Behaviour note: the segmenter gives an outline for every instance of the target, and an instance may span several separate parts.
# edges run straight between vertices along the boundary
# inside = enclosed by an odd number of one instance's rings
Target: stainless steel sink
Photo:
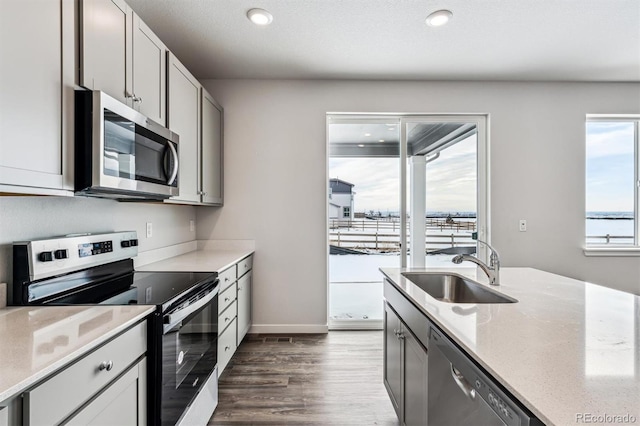
[[[515,303],[517,300],[488,288],[481,285],[471,280],[455,274],[423,272],[404,272],[402,275],[431,296],[439,301],[451,303],[471,303],[475,304],[494,303]]]

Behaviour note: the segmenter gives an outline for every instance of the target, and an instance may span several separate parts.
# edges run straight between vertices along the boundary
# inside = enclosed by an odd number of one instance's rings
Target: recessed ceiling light
[[[366,133],[363,135],[367,137],[371,136],[371,133]]]
[[[379,142],[385,142],[385,140],[383,139],[379,139]]]
[[[273,20],[272,14],[263,9],[255,8],[248,11],[247,14],[248,19],[252,22],[257,25],[261,25],[262,26],[270,24]]]
[[[452,12],[448,10],[439,10],[430,14],[426,19],[426,23],[427,25],[436,27],[445,25],[452,17]]]
[[[363,144],[357,144],[359,145],[357,146],[362,148],[366,146]]]

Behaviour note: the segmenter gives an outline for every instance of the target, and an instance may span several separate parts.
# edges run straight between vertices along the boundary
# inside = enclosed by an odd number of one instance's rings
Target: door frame
[[[327,112],[325,116],[326,125],[325,144],[325,199],[329,193],[329,169],[330,151],[329,128],[330,124],[339,121],[357,124],[375,121],[396,122],[400,127],[400,153],[399,157],[400,183],[399,197],[400,207],[400,233],[401,251],[399,268],[407,268],[407,173],[407,147],[406,122],[459,122],[474,123],[477,127],[477,220],[476,225],[479,239],[491,244],[491,210],[490,206],[491,194],[490,167],[490,115],[486,113],[365,113]],[[327,324],[329,330],[350,329],[383,329],[383,320],[341,320],[331,321],[330,312],[330,292],[329,245],[330,241],[329,228],[329,203],[325,201],[325,246],[326,250],[325,265],[327,280],[326,306]],[[488,251],[484,245],[477,245],[477,257],[484,261],[488,261]]]

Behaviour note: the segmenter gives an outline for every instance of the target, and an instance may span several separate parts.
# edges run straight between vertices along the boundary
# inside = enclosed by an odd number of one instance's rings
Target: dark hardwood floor
[[[374,425],[397,426],[398,422],[382,381],[383,356],[382,349],[383,331],[333,331],[322,335],[248,335],[240,345],[219,380],[219,404],[208,425],[338,425],[343,426]]]

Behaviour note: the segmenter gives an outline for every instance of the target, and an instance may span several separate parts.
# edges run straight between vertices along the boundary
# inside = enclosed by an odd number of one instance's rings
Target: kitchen
[[[80,232],[137,231],[140,254],[169,247],[211,240],[255,240],[255,271],[253,280],[252,333],[327,333],[326,208],[326,164],[325,117],[328,112],[490,113],[491,173],[491,243],[501,251],[503,267],[527,266],[637,294],[640,290],[640,264],[636,256],[586,257],[584,253],[584,123],[586,114],[640,114],[637,31],[627,34],[626,74],[606,74],[595,64],[576,67],[568,57],[561,65],[548,64],[549,76],[532,65],[520,74],[510,76],[498,65],[492,73],[475,70],[424,73],[425,77],[395,78],[379,74],[322,74],[323,66],[303,77],[294,73],[250,76],[245,65],[236,75],[222,70],[214,75],[203,69],[195,75],[224,109],[224,207],[126,203],[81,197],[57,197],[3,196],[0,200],[0,282],[12,283],[12,243]],[[175,53],[196,72],[204,46],[198,46],[198,37],[190,38],[152,14],[155,2],[131,1],[130,5]],[[226,37],[229,42],[260,36],[266,50],[284,45],[265,36],[274,27],[256,28],[245,17],[246,10],[257,5],[242,4],[228,13],[235,26]],[[290,194],[295,194],[309,225],[289,233],[280,232],[292,210]],[[264,6],[274,14],[274,23],[293,21],[302,35],[304,28],[288,14],[286,5],[276,2]],[[34,85],[43,79],[34,68],[16,67],[10,79],[12,87],[19,76]],[[529,54],[551,48],[547,39],[538,43],[534,36],[519,40],[527,45]],[[198,9],[176,11],[167,4],[160,15],[185,15],[183,19],[197,21]],[[404,13],[420,15],[421,31],[432,31],[423,23],[427,7],[415,1]],[[637,5],[625,1],[624,17],[637,24]],[[47,22],[48,17],[31,14],[21,18],[36,27]],[[477,62],[477,66],[493,62],[501,65],[512,52],[496,49],[504,56]],[[526,216],[530,231],[520,234],[516,223]],[[532,19],[543,14],[543,6],[531,6]],[[34,102],[28,96],[22,109],[32,111]],[[357,16],[357,6],[352,4],[344,16]],[[145,238],[148,222],[153,224],[152,238]],[[3,99],[7,79],[3,65]],[[2,115],[14,110],[2,104]],[[35,127],[24,116],[22,126]],[[303,241],[305,250],[291,250]],[[224,55],[224,45],[214,53]],[[287,192],[279,190],[286,180]],[[600,10],[595,2],[589,10]]]

